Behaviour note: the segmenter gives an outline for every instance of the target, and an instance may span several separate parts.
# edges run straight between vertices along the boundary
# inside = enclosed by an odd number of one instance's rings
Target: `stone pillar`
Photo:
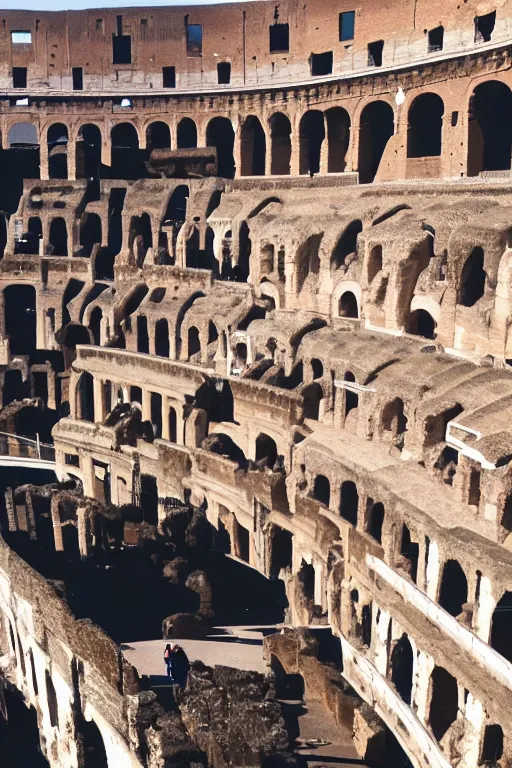
[[[103,381],[96,377],[94,377],[93,381],[94,401],[94,405],[95,423],[103,423],[106,417],[104,400],[103,393]]]
[[[7,515],[8,523],[8,529],[11,533],[17,530],[14,500],[14,496],[12,488],[7,488],[5,495],[5,506]]]
[[[151,393],[147,390],[145,388],[142,392],[142,417],[143,421],[151,421]]]
[[[79,549],[81,558],[84,559],[88,557],[92,542],[91,540],[90,529],[87,511],[85,507],[79,507],[77,510],[77,517],[78,539]]]
[[[235,178],[239,178],[241,176],[242,166],[242,131],[239,124],[235,127],[234,148]]]
[[[300,136],[298,128],[292,128],[292,132],[290,137],[291,143],[290,173],[293,176],[300,176]]]
[[[83,474],[83,482],[84,496],[88,496],[94,498],[94,470],[91,457],[87,455],[82,455],[81,459],[81,463]]]
[[[40,140],[40,176],[41,180],[49,180],[49,159],[48,146],[46,134],[44,134]]]
[[[323,119],[324,117],[324,123],[325,137],[322,143],[321,147],[319,169],[319,174],[327,174],[328,172],[329,145],[327,118],[324,112]]]
[[[169,417],[169,399],[165,397],[162,397],[162,439],[168,441],[170,440]]]
[[[55,549],[58,553],[64,551],[62,532],[62,530],[59,512],[59,503],[57,495],[53,495],[51,499],[51,514],[54,533]]]
[[[67,171],[69,180],[76,180],[76,142],[68,140],[67,149]]]
[[[272,142],[271,129],[265,131],[266,150],[265,161],[265,176],[268,177],[272,175]]]
[[[5,338],[5,305],[4,292],[2,289],[0,292],[0,337]]]

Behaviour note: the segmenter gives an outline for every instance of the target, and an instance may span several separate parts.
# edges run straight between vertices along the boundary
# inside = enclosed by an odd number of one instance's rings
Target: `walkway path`
[[[303,704],[296,704],[299,715],[300,739],[297,751],[308,768],[332,767],[347,768],[360,768],[365,765],[359,758],[354,747],[350,729],[337,725],[334,719],[320,701],[307,701]],[[183,647],[191,661],[200,660],[209,666],[220,665],[232,666],[239,669],[267,673],[268,669],[263,658],[263,634],[273,633],[274,627],[218,627],[203,640],[173,640]],[[121,646],[126,659],[137,668],[139,674],[152,677],[153,687],[157,689],[165,685],[165,666],[163,657],[166,640],[155,640],[126,643]],[[316,746],[310,741],[319,739],[327,743],[322,746]]]

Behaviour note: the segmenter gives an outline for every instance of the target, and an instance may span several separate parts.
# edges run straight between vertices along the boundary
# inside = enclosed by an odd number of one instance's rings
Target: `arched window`
[[[137,132],[133,124],[127,123],[120,123],[113,127],[111,133],[111,173],[113,178],[122,179],[136,179],[146,175],[144,166],[139,155],[139,141]]]
[[[358,515],[359,497],[356,485],[351,481],[346,481],[341,484],[340,504],[339,515],[355,527],[357,526]]]
[[[83,768],[108,768],[108,761],[105,747],[102,736],[96,724],[93,720],[89,722],[82,718],[79,731],[83,747],[83,751],[84,759]]]
[[[339,299],[339,316],[344,318],[359,319],[359,311],[357,299],[355,295],[352,291],[345,291]]]
[[[93,124],[85,124],[80,127],[76,144],[76,178],[86,178],[94,181],[98,183],[101,176],[101,158],[102,138],[100,128]]]
[[[304,402],[304,418],[308,418],[318,420],[320,415],[320,404],[323,398],[323,391],[321,387],[318,383],[313,383],[306,387],[303,392]]]
[[[93,378],[91,374],[87,372],[83,372],[80,377],[78,388],[78,398],[77,409],[78,419],[94,423],[95,419],[94,398],[94,389]]]
[[[241,136],[241,176],[260,176],[265,175],[266,141],[265,134],[261,124],[258,118],[254,116],[249,116],[245,121],[242,127]]]
[[[380,545],[382,542],[382,530],[385,513],[384,506],[381,502],[373,503],[372,501],[370,511],[368,517],[367,531]]]
[[[311,361],[313,379],[320,379],[323,377],[324,371],[323,365],[321,361],[317,358],[313,358]]]
[[[468,588],[466,576],[458,561],[454,560],[448,560],[444,566],[441,580],[439,598],[439,605],[456,618],[462,612],[463,606],[467,601],[468,597]]]
[[[68,236],[66,223],[63,217],[59,217],[52,219],[49,232],[49,243],[47,247],[47,255],[60,256],[68,256]]]
[[[231,122],[228,118],[220,117],[216,117],[211,120],[207,127],[206,137],[207,147],[216,147],[218,162],[218,176],[228,178],[234,178],[235,174],[235,167],[233,151],[234,145],[234,130]]]
[[[330,483],[327,477],[323,475],[319,475],[315,478],[313,495],[316,500],[328,507],[330,503]]]
[[[291,124],[289,118],[284,114],[277,112],[270,117],[271,145],[271,175],[290,175],[291,150]]]
[[[346,265],[346,260],[348,256],[357,254],[357,244],[358,236],[362,231],[363,228],[361,220],[355,220],[349,224],[339,239],[337,244],[331,256],[331,267],[337,269]]]
[[[383,252],[382,245],[377,245],[372,247],[368,263],[368,283],[371,284],[377,275],[382,271],[383,265]]]
[[[47,133],[48,155],[48,167],[50,179],[68,179],[67,157],[68,129],[64,124],[58,123],[50,126]]]
[[[505,593],[497,604],[492,617],[490,646],[496,651],[509,661],[512,662],[512,592],[505,592]]]
[[[431,677],[431,698],[429,718],[430,726],[436,739],[440,741],[445,734],[452,723],[457,719],[458,709],[458,688],[456,679],[447,672],[444,668],[436,666],[433,671]]]
[[[176,411],[172,406],[169,409],[168,421],[169,425],[169,438],[170,442],[177,443],[177,416]]]
[[[399,695],[406,704],[411,705],[414,661],[414,657],[412,647],[406,634],[404,634],[396,644],[391,655],[391,679]]]
[[[484,250],[480,247],[475,247],[467,259],[462,270],[459,287],[458,296],[458,303],[467,307],[472,307],[484,294],[487,275],[484,269]]]
[[[394,133],[394,115],[392,107],[384,101],[375,101],[367,105],[362,111],[360,121],[359,150],[359,179],[361,183],[372,183],[378,171],[383,154],[389,140]]]
[[[199,354],[201,350],[199,332],[197,328],[193,326],[191,326],[188,331],[188,359],[190,360],[194,355]]]
[[[502,728],[496,724],[488,724],[485,728],[481,755],[479,765],[486,766],[496,766],[503,755],[504,743],[504,737]]]
[[[177,136],[177,143],[179,149],[193,148],[197,147],[197,128],[195,122],[190,118],[184,118],[178,123]]]
[[[407,156],[411,158],[441,156],[442,128],[444,109],[444,103],[439,95],[432,93],[425,93],[415,98],[409,109],[409,115]]]
[[[511,168],[512,135],[508,127],[512,122],[512,92],[506,84],[496,81],[489,81],[481,84],[476,87],[471,98],[469,108],[468,161],[467,176],[478,176],[482,171],[507,170]]]
[[[89,327],[93,336],[94,343],[97,347],[101,345],[101,323],[103,314],[100,307],[95,307],[92,311],[90,315],[89,323]]]
[[[321,151],[322,145],[325,138],[325,133],[324,114],[319,111],[313,110],[305,113],[301,120],[299,128],[300,154],[300,175],[306,174],[313,175],[319,173],[320,169]]]
[[[161,121],[155,121],[148,126],[146,130],[146,145],[148,154],[150,154],[152,150],[163,149],[171,149],[171,135],[169,125]]]
[[[149,354],[149,338],[147,317],[144,315],[137,315],[137,351],[145,354]]]
[[[256,462],[264,462],[265,466],[271,469],[273,468],[277,460],[277,447],[275,441],[269,436],[263,433],[261,433],[256,440]]]
[[[394,438],[406,432],[407,426],[407,419],[404,412],[404,404],[401,398],[395,398],[394,400],[386,404],[382,412],[382,431],[391,433],[392,437]]]
[[[436,329],[437,323],[429,312],[423,309],[417,309],[409,314],[406,326],[407,333],[423,337],[424,338],[434,340],[436,337]]]
[[[351,123],[349,115],[346,110],[340,107],[333,107],[325,112],[325,119],[327,126],[328,156],[328,173],[340,173],[345,171],[346,165],[346,156],[348,149],[350,138],[350,127]]]
[[[169,328],[167,318],[161,318],[156,322],[155,329],[155,351],[156,355],[168,358],[170,353]]]

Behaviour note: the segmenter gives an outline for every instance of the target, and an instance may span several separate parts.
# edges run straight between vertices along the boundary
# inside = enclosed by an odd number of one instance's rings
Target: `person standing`
[[[173,650],[172,645],[168,643],[165,647],[164,654],[164,662],[166,663],[167,671],[167,677],[172,678],[172,660]]]

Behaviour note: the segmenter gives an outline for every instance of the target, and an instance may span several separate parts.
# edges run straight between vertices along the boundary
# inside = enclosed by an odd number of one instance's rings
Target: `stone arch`
[[[385,515],[385,509],[383,503],[381,502],[374,503],[373,500],[369,500],[370,509],[367,518],[367,531],[380,545],[382,542],[382,532]]]
[[[241,133],[241,176],[265,176],[266,151],[266,139],[264,130],[259,119],[252,115],[247,117],[242,126]]]
[[[412,158],[440,156],[442,151],[442,131],[444,108],[444,102],[438,94],[432,93],[423,93],[415,98],[410,106],[408,114],[408,130],[407,157]]]
[[[76,144],[76,178],[87,178],[99,183],[101,173],[102,134],[100,128],[95,124],[89,123],[81,126],[78,132]]]
[[[512,591],[506,591],[497,604],[492,616],[490,644],[493,649],[507,660],[512,663]]]
[[[410,312],[406,324],[406,332],[410,334],[420,336],[427,339],[434,340],[436,337],[436,322],[430,313],[424,309],[417,309]]]
[[[171,133],[169,125],[162,121],[154,121],[149,124],[146,129],[146,146],[148,155],[154,150],[171,148]]]
[[[355,527],[357,526],[358,516],[359,496],[356,484],[352,481],[344,481],[341,485],[339,513],[341,517]]]
[[[406,704],[410,705],[412,700],[412,694],[414,663],[414,655],[412,647],[407,634],[405,632],[395,645],[391,655],[391,679],[399,695]]]
[[[314,483],[313,495],[316,500],[328,507],[329,507],[330,503],[330,497],[331,493],[330,486],[330,480],[324,475],[320,474],[316,476]]]
[[[471,252],[465,262],[461,272],[457,298],[458,304],[468,307],[472,307],[484,295],[487,277],[484,267],[484,251],[480,246],[476,246]]]
[[[299,143],[300,153],[299,162],[301,175],[308,174],[312,176],[320,171],[322,145],[325,139],[326,134],[325,129],[324,116],[322,112],[318,110],[310,110],[302,116],[299,127]]]
[[[451,675],[442,667],[436,666],[432,672],[431,677],[431,698],[429,716],[429,724],[436,739],[440,741],[452,724],[457,719],[458,711],[458,687],[456,679]]]
[[[169,324],[167,318],[160,318],[155,325],[155,355],[168,358],[170,355],[170,347]]]
[[[206,133],[206,142],[208,147],[215,147],[217,151],[218,165],[218,176],[228,178],[234,178],[235,174],[234,147],[235,134],[231,121],[225,117],[215,117],[208,123]]]
[[[481,83],[475,88],[470,98],[469,106],[467,176],[478,176],[482,171],[505,170],[511,169],[512,136],[508,128],[512,121],[512,92],[507,84],[494,80]]]
[[[324,396],[322,388],[320,384],[315,382],[306,387],[303,391],[304,403],[304,418],[308,418],[318,420],[321,415],[321,406]]]
[[[504,749],[504,735],[501,726],[497,724],[487,724],[485,727],[479,765],[488,766],[494,766],[498,765],[498,761],[502,758]]]
[[[341,295],[339,299],[338,310],[338,316],[341,317],[355,319],[359,319],[359,308],[356,295],[351,290],[345,290]]]
[[[108,760],[104,742],[100,731],[94,720],[87,721],[83,719],[79,729],[80,737],[82,743],[84,759],[83,768],[108,768]]]
[[[68,179],[68,168],[67,155],[69,134],[67,126],[62,123],[55,123],[50,126],[47,131],[48,161],[48,170],[50,179]]]
[[[130,180],[138,178],[145,173],[141,173],[141,165],[139,157],[139,138],[136,127],[131,123],[123,122],[115,125],[111,131],[111,174],[113,178]]]
[[[345,171],[347,163],[346,158],[350,141],[350,132],[351,122],[350,117],[347,111],[341,107],[335,107],[328,109],[325,113],[325,119],[327,131],[327,142],[328,150],[327,169],[329,173],[340,173]]]
[[[188,328],[187,339],[187,357],[189,361],[193,356],[201,353],[201,346],[199,330],[195,326],[191,326]]]
[[[177,129],[177,145],[179,149],[197,148],[197,127],[194,121],[191,118],[185,117],[180,120]]]
[[[47,248],[47,255],[60,256],[68,256],[68,234],[66,220],[62,217],[56,217],[51,220],[49,232],[49,242]]]
[[[348,256],[357,255],[358,245],[358,236],[363,230],[363,225],[361,220],[354,220],[347,226],[341,235],[331,255],[331,269],[338,269],[343,266],[348,266],[346,262]]]
[[[379,100],[371,102],[365,106],[361,113],[360,120],[359,151],[359,179],[361,183],[369,183],[373,182],[377,174],[387,143],[394,133],[394,113],[392,108],[387,102]]]
[[[439,592],[439,605],[456,618],[462,611],[464,605],[468,599],[468,586],[466,576],[462,568],[457,560],[451,559],[445,562],[441,578]]]
[[[395,439],[406,432],[408,419],[405,414],[405,409],[403,400],[397,397],[387,403],[382,410],[381,422],[382,430],[391,434],[391,438]]]
[[[277,446],[275,440],[265,433],[260,433],[256,439],[255,454],[256,463],[264,461],[266,468],[273,469],[278,457]]]
[[[79,378],[76,391],[77,395],[76,410],[78,420],[88,421],[94,423],[95,419],[94,388],[94,382],[93,377],[88,371],[83,371]]]
[[[291,160],[291,124],[289,118],[284,114],[280,112],[276,112],[269,118],[271,141],[271,175],[289,175],[291,170],[290,166]]]

